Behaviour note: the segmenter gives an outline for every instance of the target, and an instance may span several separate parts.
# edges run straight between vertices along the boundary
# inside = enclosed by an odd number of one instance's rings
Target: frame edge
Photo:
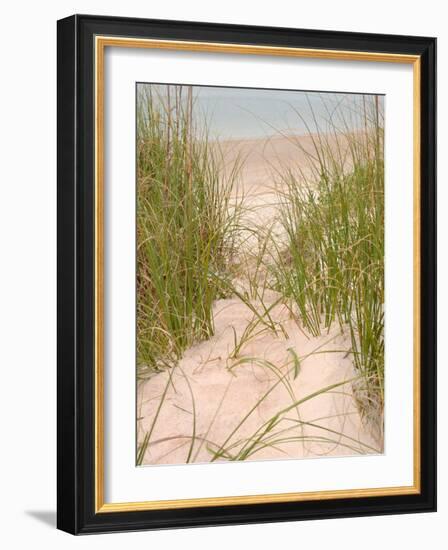
[[[57,26],[57,208],[57,382],[57,528],[72,534],[79,532],[78,495],[77,408],[76,297],[76,232],[77,228],[76,201],[77,155],[77,85],[78,81],[77,60],[77,38],[78,16],[75,15],[58,21]]]

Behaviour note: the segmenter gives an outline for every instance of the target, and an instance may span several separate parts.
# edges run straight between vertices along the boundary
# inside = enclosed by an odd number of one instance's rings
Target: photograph
[[[136,135],[136,466],[266,460],[307,459],[384,454],[385,357],[384,350],[385,285],[384,162],[385,95],[329,90],[295,90],[205,86],[176,83],[137,82],[135,91]]]

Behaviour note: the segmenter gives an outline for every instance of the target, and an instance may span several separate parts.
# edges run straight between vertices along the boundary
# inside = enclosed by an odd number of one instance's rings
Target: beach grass
[[[233,252],[235,226],[239,208],[229,208],[230,195],[235,176],[233,171],[225,182],[219,173],[216,147],[212,150],[208,142],[207,129],[196,127],[193,114],[194,102],[191,86],[167,86],[156,88],[143,86],[138,91],[137,118],[137,360],[139,377],[173,365],[185,349],[194,343],[213,334],[212,306],[215,299],[225,294],[226,290],[219,281],[226,279],[226,270]]]
[[[335,322],[350,333],[354,363],[364,382],[358,385],[359,404],[366,414],[377,415],[383,411],[384,395],[384,193],[383,116],[376,97],[364,97],[358,115],[361,120],[360,130],[353,132],[343,121],[338,124],[330,119],[326,127],[310,134],[313,148],[304,151],[310,167],[307,174],[287,169],[280,177],[283,191],[280,195],[280,214],[287,237],[288,248],[276,251],[273,271],[276,289],[293,302],[302,325],[314,336],[320,335]]]

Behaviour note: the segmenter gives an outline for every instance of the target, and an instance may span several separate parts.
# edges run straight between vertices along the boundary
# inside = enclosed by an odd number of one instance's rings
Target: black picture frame
[[[436,38],[263,27],[80,15],[75,15],[58,21],[58,127],[58,247],[58,385],[57,416],[58,420],[57,527],[72,534],[253,523],[436,511],[436,158]],[[94,263],[95,199],[94,40],[96,35],[234,44],[413,55],[419,56],[421,76],[420,99],[420,217],[421,221],[420,290],[420,427],[420,492],[416,494],[359,497],[335,499],[151,510],[119,511],[97,513],[95,509],[95,411],[94,338],[95,306]]]

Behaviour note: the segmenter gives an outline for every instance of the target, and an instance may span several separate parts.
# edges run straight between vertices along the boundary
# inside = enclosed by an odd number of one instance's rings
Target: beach
[[[280,250],[285,247],[285,230],[278,217],[284,183],[276,175],[288,169],[302,177],[310,177],[311,170],[306,152],[313,149],[313,137],[293,135],[254,139],[227,140],[221,143],[221,174],[224,181],[237,162],[241,162],[241,169],[229,205],[230,210],[242,203],[241,227],[234,264],[238,266],[232,284],[237,293],[214,301],[212,310],[214,335],[189,347],[174,368],[153,375],[137,383],[137,444],[142,445],[150,433],[140,464],[170,464],[232,460],[260,460],[310,458],[382,453],[382,440],[363,417],[354,389],[357,376],[351,354],[352,344],[348,332],[336,322],[314,337],[302,326],[298,312],[283,302],[281,294],[266,286],[267,271],[256,262],[260,255],[259,235],[269,233]],[[264,250],[265,262],[269,262],[269,250]]]

